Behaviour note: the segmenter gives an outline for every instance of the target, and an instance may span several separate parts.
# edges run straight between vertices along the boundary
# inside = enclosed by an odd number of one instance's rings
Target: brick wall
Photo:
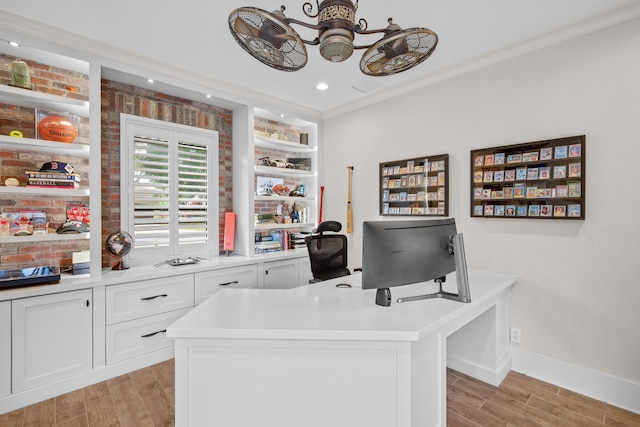
[[[230,110],[195,102],[141,88],[104,80],[102,84],[101,97],[102,165],[91,165],[92,177],[101,177],[103,209],[102,214],[103,228],[101,232],[103,242],[110,233],[120,229],[120,190],[119,186],[120,160],[120,134],[119,113],[124,113],[219,131],[219,169],[220,215],[219,250],[222,250],[224,212],[232,210],[232,114]],[[0,268],[49,264],[60,264],[63,268],[70,265],[72,252],[89,249],[89,241],[75,240],[47,242],[19,241],[16,236],[16,242],[0,244]],[[0,150],[0,182],[9,177],[18,178],[22,186],[26,184],[25,170],[38,170],[43,163],[55,160],[70,163],[82,177],[82,188],[87,188],[89,167],[87,159],[44,153],[35,153],[21,147],[17,139],[15,148]],[[81,73],[62,69],[22,58],[30,67],[31,81],[36,91],[79,99],[88,100],[88,76]],[[88,197],[52,197],[5,194],[0,196],[0,212],[14,212],[31,209],[46,210],[50,228],[55,228],[66,220],[66,205],[68,201],[88,201]],[[26,138],[35,138],[35,109],[0,104],[0,134],[7,135],[13,130],[20,130]],[[0,54],[0,84],[10,84],[12,62],[18,58]],[[88,119],[82,118],[79,127],[79,134],[74,143],[88,144],[90,139]],[[111,265],[111,260],[103,249],[102,259],[104,267]],[[101,214],[94,211],[93,216]]]
[[[103,242],[110,233],[120,230],[120,113],[123,113],[180,124],[219,131],[219,225],[219,251],[222,251],[224,223],[224,213],[233,209],[232,190],[232,112],[226,109],[192,101],[113,81],[102,80],[102,197],[103,204],[102,208]],[[103,265],[109,265],[109,257],[103,250]]]

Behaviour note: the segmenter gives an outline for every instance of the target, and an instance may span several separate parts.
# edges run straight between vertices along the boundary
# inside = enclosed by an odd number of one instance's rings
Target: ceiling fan
[[[341,0],[316,0],[315,8],[309,1],[302,5],[303,13],[310,18],[317,18],[317,25],[284,16],[285,6],[281,6],[280,10],[270,12],[254,7],[244,7],[233,10],[229,17],[229,28],[235,40],[252,56],[267,65],[283,71],[297,71],[306,65],[308,56],[305,45],[318,45],[321,56],[332,62],[341,62],[349,58],[355,49],[366,49],[360,61],[360,70],[365,74],[372,76],[383,76],[395,74],[410,69],[427,59],[433,52],[438,42],[437,33],[424,28],[402,29],[389,18],[387,27],[383,29],[368,30],[367,20],[360,19],[356,25],[356,12],[359,1]],[[383,37],[373,44],[358,46],[354,45],[355,34],[374,34],[382,33]],[[303,40],[290,25],[295,24],[318,31],[318,36],[312,40]]]

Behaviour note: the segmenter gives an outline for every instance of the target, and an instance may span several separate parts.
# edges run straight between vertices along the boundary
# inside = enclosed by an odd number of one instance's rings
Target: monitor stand
[[[387,307],[391,305],[391,293],[389,288],[379,288],[376,293],[376,299],[375,301],[377,305],[383,306]]]
[[[434,281],[439,284],[439,291],[434,293],[407,297],[397,299],[397,303],[406,302],[426,299],[439,298],[452,300],[465,303],[471,302],[466,261],[463,238],[461,233],[451,237],[451,249],[454,253],[454,257],[456,270],[456,277],[458,293],[453,293],[442,291],[442,283],[446,281],[446,276],[435,279]]]

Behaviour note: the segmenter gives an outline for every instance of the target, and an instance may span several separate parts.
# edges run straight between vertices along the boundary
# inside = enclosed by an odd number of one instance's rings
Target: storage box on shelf
[[[253,179],[255,188],[254,199],[254,215],[255,253],[262,253],[300,247],[299,233],[311,231],[316,224],[316,214],[318,201],[317,176],[317,125],[313,123],[299,123],[295,125],[256,117],[255,125]]]

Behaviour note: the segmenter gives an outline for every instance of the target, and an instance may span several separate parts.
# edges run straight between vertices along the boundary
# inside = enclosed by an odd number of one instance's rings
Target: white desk
[[[433,299],[397,304],[396,297],[427,293],[437,290],[433,283],[392,288],[392,307],[375,306],[375,290],[335,288],[336,283],[349,282],[358,286],[359,275],[286,290],[231,289],[218,292],[168,328],[167,335],[176,339],[176,426],[245,427],[249,426],[308,427],[406,427],[446,426],[446,366],[495,385],[499,384],[510,369],[509,340],[511,286],[517,281],[516,275],[469,271],[471,302],[467,304],[441,299]],[[445,290],[455,292],[455,278],[447,277]]]

